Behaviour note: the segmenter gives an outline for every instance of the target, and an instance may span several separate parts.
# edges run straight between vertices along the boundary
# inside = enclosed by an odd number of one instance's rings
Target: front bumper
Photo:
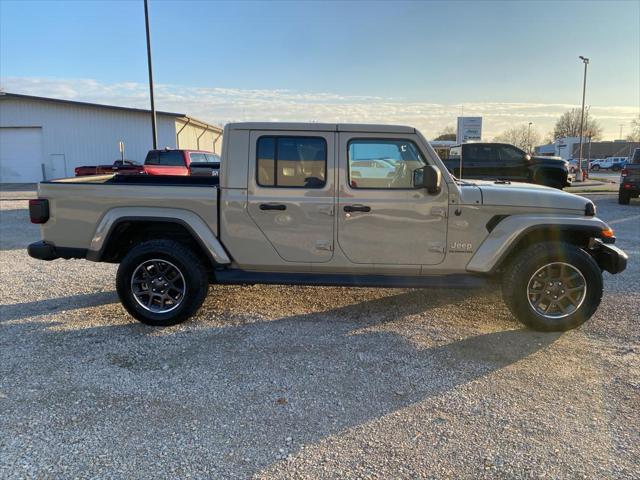
[[[628,256],[622,249],[610,244],[605,244],[596,239],[596,243],[594,255],[595,260],[602,269],[607,271],[612,274],[620,273],[626,269],[628,260]]]
[[[55,245],[42,241],[38,241],[29,245],[27,249],[28,254],[33,258],[44,260],[54,260],[60,258],[66,259],[79,258],[85,258],[87,253],[86,249],[63,247],[56,247]]]

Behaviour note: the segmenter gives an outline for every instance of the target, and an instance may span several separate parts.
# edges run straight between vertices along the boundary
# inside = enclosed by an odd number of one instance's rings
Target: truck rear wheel
[[[503,296],[506,304],[517,319],[530,328],[542,331],[566,331],[577,327],[585,322],[594,314],[600,303],[603,291],[602,273],[596,262],[587,252],[576,246],[561,242],[543,242],[526,248],[515,256],[504,273],[502,286]]]
[[[619,191],[618,199],[618,203],[624,205],[626,205],[630,203],[631,196],[629,192]]]
[[[152,326],[169,326],[183,322],[195,313],[202,304],[208,292],[208,280],[205,268],[192,251],[176,241],[170,240],[152,240],[141,243],[132,249],[121,262],[117,272],[116,285],[119,297],[126,310],[139,321]]]

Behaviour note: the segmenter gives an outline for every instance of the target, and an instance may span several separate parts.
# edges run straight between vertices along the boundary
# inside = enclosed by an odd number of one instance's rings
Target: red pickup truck
[[[190,175],[201,176],[217,176],[220,165],[220,157],[216,154],[210,152],[195,150],[170,149],[149,150],[143,166],[131,160],[117,161],[112,165],[82,166],[75,169],[75,176],[107,174],[113,173],[124,174],[138,174],[184,176]]]
[[[220,166],[220,157],[213,153],[204,151],[192,150],[170,149],[149,150],[144,163],[144,173],[151,175],[176,175],[180,176],[193,175],[204,175],[209,176],[216,174]]]

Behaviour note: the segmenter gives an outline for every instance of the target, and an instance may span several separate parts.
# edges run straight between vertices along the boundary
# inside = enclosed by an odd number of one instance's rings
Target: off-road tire
[[[118,269],[116,280],[116,287],[121,303],[132,316],[143,323],[153,326],[168,326],[178,324],[186,320],[194,314],[202,304],[208,292],[208,277],[205,267],[192,250],[176,241],[160,239],[142,242],[136,246],[124,257]],[[185,281],[185,292],[183,298],[175,309],[167,312],[153,312],[145,309],[136,301],[132,288],[132,277],[138,266],[151,259],[159,259],[169,262],[179,270]]]
[[[628,193],[621,191],[620,190],[618,197],[618,202],[619,204],[626,205],[630,203],[631,195]]]
[[[543,242],[527,247],[513,257],[504,272],[502,279],[502,289],[504,301],[514,316],[525,325],[532,329],[542,331],[565,331],[578,327],[590,318],[599,306],[603,292],[602,272],[595,260],[584,250],[574,245],[562,242]],[[584,278],[586,285],[586,291],[584,299],[577,309],[569,315],[562,318],[549,318],[536,311],[529,302],[528,293],[529,283],[535,273],[543,266],[555,262],[560,262],[568,264],[578,270]]]
[[[598,171],[602,168],[597,164],[592,166],[591,165],[590,170],[594,171]]]

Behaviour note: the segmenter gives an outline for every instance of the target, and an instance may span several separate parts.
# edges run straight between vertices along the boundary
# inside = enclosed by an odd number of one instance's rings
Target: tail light
[[[38,224],[43,224],[47,222],[49,218],[49,203],[47,199],[33,199],[29,201],[29,207],[30,219],[31,223]]]
[[[75,176],[80,176],[80,167],[76,167],[74,170]]]
[[[628,175],[628,170],[627,168],[623,168],[621,171],[621,176],[624,177]]]

